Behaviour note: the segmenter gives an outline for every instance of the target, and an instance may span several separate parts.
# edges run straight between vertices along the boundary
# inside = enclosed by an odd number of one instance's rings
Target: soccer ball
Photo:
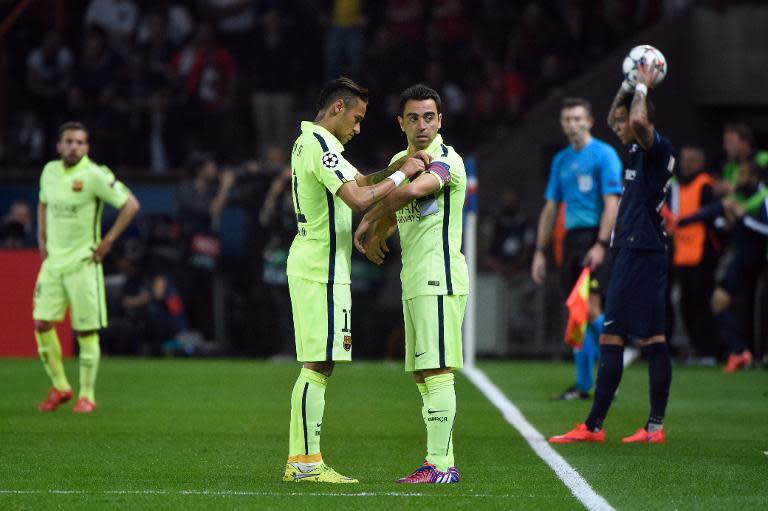
[[[660,71],[653,85],[655,87],[659,85],[664,79],[668,68],[666,60],[663,54],[655,47],[648,45],[640,45],[631,49],[623,61],[622,67],[624,78],[628,83],[634,87],[638,82],[638,64],[644,63],[655,67]]]

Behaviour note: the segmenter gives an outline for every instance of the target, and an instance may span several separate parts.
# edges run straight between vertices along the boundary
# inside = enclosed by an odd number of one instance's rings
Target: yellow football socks
[[[425,383],[428,389],[427,410],[427,461],[436,466],[438,470],[445,471],[450,467],[454,466],[453,443],[453,429],[456,412],[456,399],[453,373],[425,377]]]
[[[328,377],[322,374],[303,367],[294,386],[291,399],[291,411],[289,445],[289,459],[295,459],[304,463],[314,463],[321,462],[320,453],[320,437],[325,401],[324,396],[327,385]],[[294,456],[304,456],[301,460]]]
[[[95,384],[99,366],[100,356],[99,336],[96,332],[88,335],[78,336],[80,351],[79,357],[80,373],[80,390],[79,397],[86,397],[90,400],[95,403]]]
[[[61,345],[55,327],[43,332],[35,331],[35,336],[38,346],[38,352],[45,369],[51,380],[53,385],[57,390],[62,391],[70,389],[70,385],[67,379],[63,366]]]

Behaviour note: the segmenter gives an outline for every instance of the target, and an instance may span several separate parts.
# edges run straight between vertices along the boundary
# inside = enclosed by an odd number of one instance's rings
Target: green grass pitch
[[[360,478],[360,485],[287,484],[279,481],[287,453],[288,402],[299,364],[246,361],[104,359],[96,395],[100,409],[90,417],[73,415],[69,403],[53,414],[41,414],[34,408],[46,392],[46,376],[37,360],[0,360],[3,396],[0,400],[0,509],[276,509],[292,511],[326,509],[540,509],[549,511],[579,509],[580,503],[491,404],[462,375],[457,378],[459,413],[455,432],[457,464],[464,480],[458,485],[400,486],[392,482],[416,467],[423,459],[425,440],[417,390],[399,363],[356,363],[338,366],[327,391],[323,438],[323,456],[337,471]],[[619,439],[642,425],[647,414],[647,368],[641,362],[628,369],[606,425],[608,440],[604,445],[558,445],[557,450],[615,509],[768,509],[768,372],[763,369],[727,376],[712,368],[676,367],[667,422],[668,440],[666,446],[622,445]],[[570,363],[494,362],[479,365],[545,436],[561,433],[586,416],[590,402],[552,402],[548,398],[569,384],[574,375]],[[76,361],[67,362],[68,375],[76,382]]]

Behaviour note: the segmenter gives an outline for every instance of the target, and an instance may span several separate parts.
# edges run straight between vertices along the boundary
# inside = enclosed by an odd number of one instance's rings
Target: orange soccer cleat
[[[73,408],[73,413],[90,413],[96,410],[96,404],[92,401],[86,397],[80,397]]]
[[[732,373],[737,372],[743,368],[751,364],[753,360],[753,356],[749,350],[745,350],[741,353],[737,354],[731,354],[728,358],[727,362],[723,369],[723,372],[728,373]]]
[[[572,430],[564,434],[551,437],[549,440],[550,443],[563,443],[586,442],[604,442],[605,438],[605,433],[603,429],[601,429],[597,432],[589,431],[585,423],[580,423]]]
[[[644,428],[639,428],[635,433],[622,439],[622,443],[641,443],[662,444],[666,441],[663,427],[653,433],[649,432]]]
[[[53,387],[51,387],[48,392],[47,398],[38,405],[38,410],[42,412],[53,412],[62,404],[72,399],[73,395],[72,388],[64,391],[60,391]]]

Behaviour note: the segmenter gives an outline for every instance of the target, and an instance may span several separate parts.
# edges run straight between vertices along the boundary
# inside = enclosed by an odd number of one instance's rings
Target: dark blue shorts
[[[658,335],[664,335],[666,323],[666,293],[668,282],[668,258],[665,252],[638,250],[619,248],[614,253],[613,266],[606,299],[604,333],[623,337],[625,340],[634,337],[642,339]]]

